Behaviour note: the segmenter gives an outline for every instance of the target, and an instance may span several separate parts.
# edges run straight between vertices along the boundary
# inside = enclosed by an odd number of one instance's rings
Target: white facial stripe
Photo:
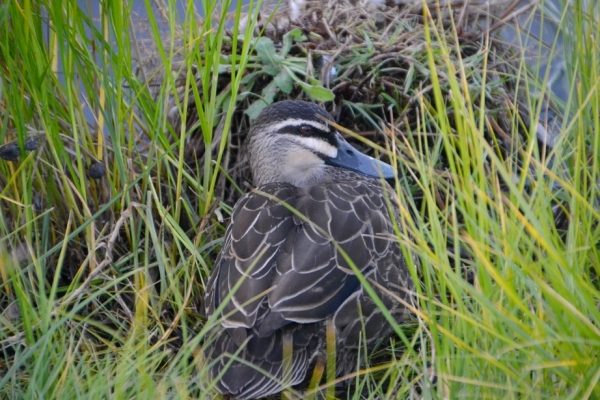
[[[312,137],[305,137],[294,135],[286,135],[289,139],[309,149],[315,153],[321,154],[326,156],[330,158],[335,158],[337,155],[337,148],[333,146],[324,140]]]
[[[320,130],[327,132],[330,132],[330,128],[326,124],[313,121],[309,121],[301,119],[289,119],[282,121],[270,126],[271,130],[277,131],[281,130],[287,127],[299,127],[304,125],[308,125]]]
[[[328,143],[324,140],[312,137],[303,137],[303,136],[287,134],[289,139],[311,150],[316,153],[324,155],[328,157],[333,158],[337,156],[337,148]],[[325,124],[314,121],[309,121],[302,119],[287,119],[271,126],[271,130],[278,131],[288,127],[299,127],[304,125],[308,125],[320,130],[327,132],[330,132],[330,127]]]

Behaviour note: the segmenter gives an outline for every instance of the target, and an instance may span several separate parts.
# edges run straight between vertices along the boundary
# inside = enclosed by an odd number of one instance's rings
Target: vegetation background
[[[538,146],[537,122],[545,111],[549,73],[532,77],[522,56],[511,60],[513,67],[497,74],[490,38],[484,35],[462,48],[455,12],[441,22],[444,6],[434,2],[398,22],[398,33],[414,32],[420,39],[396,51],[411,52],[410,68],[402,70],[402,84],[391,82],[398,97],[383,94],[375,99],[395,106],[396,125],[369,107],[357,107],[317,77],[299,43],[319,39],[299,30],[278,42],[265,32],[265,40],[254,39],[265,23],[257,23],[260,2],[243,7],[231,1],[202,1],[202,18],[189,0],[180,14],[175,2],[145,2],[148,19],[143,25],[136,20],[131,3],[119,1],[89,2],[99,13],[96,21],[76,1],[10,0],[0,5],[0,354],[0,398],[214,398],[200,349],[205,334],[214,322],[202,316],[200,300],[235,199],[245,190],[243,164],[237,161],[242,132],[258,106],[278,98],[270,91],[321,101],[333,99],[381,131],[378,141],[365,134],[354,142],[373,148],[399,168],[396,189],[403,200],[405,231],[397,238],[420,258],[413,270],[418,300],[411,323],[396,327],[397,336],[377,355],[384,362],[366,361],[343,398],[600,398],[600,208],[600,69],[598,35],[600,12],[595,1],[574,0],[558,16],[567,53],[568,99],[560,104],[560,135],[551,149]],[[377,21],[365,21],[361,42],[335,79],[354,83],[363,65],[399,37],[395,31],[376,36]],[[491,132],[509,132],[510,149],[489,138]],[[385,68],[367,75],[377,91]],[[501,110],[506,130],[492,128]],[[566,223],[556,223],[557,209]]]

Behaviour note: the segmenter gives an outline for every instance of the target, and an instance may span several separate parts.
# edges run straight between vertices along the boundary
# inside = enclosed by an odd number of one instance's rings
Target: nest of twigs
[[[456,75],[463,74],[469,91],[462,94],[477,112],[483,94],[486,111],[484,124],[485,136],[502,157],[513,157],[524,141],[519,138],[527,134],[528,108],[518,104],[525,92],[517,87],[515,73],[520,61],[520,53],[501,38],[498,28],[511,21],[505,14],[512,10],[507,2],[466,2],[430,5],[425,10],[421,2],[376,4],[366,1],[296,1],[275,10],[263,11],[259,17],[253,54],[243,80],[222,166],[239,188],[251,180],[244,155],[243,146],[250,122],[267,105],[279,100],[294,99],[321,102],[339,124],[384,148],[390,144],[390,132],[403,140],[425,135],[425,143],[434,144],[437,134],[435,126],[428,126],[421,114],[424,107],[434,116],[437,111],[434,99],[430,54],[441,55],[434,62],[440,89],[446,99],[450,96],[448,64],[455,66]],[[180,132],[183,123],[188,131],[185,156],[188,165],[201,165],[207,155],[198,122],[196,105],[190,100],[185,121],[172,100],[169,120],[174,132]],[[232,205],[240,196],[230,181],[222,177],[218,193],[224,201]],[[223,65],[223,79],[219,80],[217,92],[226,97],[230,82],[227,65]],[[178,64],[170,72],[181,76],[178,104],[183,102],[185,78],[187,71]],[[430,154],[432,165],[442,172],[446,167],[443,154]],[[222,133],[223,121],[215,121],[215,144]],[[451,101],[446,101],[443,110],[451,115],[454,111]],[[362,150],[373,153],[372,149],[365,148],[356,139],[348,138]],[[202,90],[199,73],[192,71],[197,79],[198,90]],[[224,57],[231,53],[230,45],[223,48]],[[403,152],[407,162],[411,161],[411,152]],[[515,130],[515,120],[521,122],[522,129]],[[442,53],[447,54],[449,61],[444,61]],[[213,158],[215,148],[208,155]],[[158,81],[162,74],[155,74]],[[430,33],[425,32],[428,23]]]

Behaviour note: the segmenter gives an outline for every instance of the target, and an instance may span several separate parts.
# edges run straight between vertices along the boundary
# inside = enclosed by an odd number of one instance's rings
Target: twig
[[[531,2],[525,6],[518,10],[512,13],[511,12],[519,3],[520,5],[520,0],[516,0],[507,10],[503,16],[495,23],[488,29],[488,34],[499,28],[500,26],[504,25],[507,21],[520,15],[537,5],[537,2]]]
[[[65,305],[71,302],[82,294],[90,285],[93,280],[103,272],[112,262],[112,252],[119,235],[120,229],[125,222],[131,215],[132,207],[146,207],[143,204],[132,202],[128,207],[121,215],[119,219],[118,219],[106,245],[106,252],[104,260],[93,270],[90,273],[83,283],[65,300],[60,304]],[[100,244],[97,249],[104,245]]]

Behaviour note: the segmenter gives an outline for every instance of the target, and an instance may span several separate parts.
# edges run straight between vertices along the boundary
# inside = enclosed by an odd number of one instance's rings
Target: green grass
[[[253,26],[237,33],[241,9],[235,9],[233,38],[243,34],[244,40],[228,41],[222,4],[204,0],[208,20],[198,20],[190,7],[181,21],[170,2],[161,6],[171,29],[165,34],[150,5],[147,32],[132,34],[133,17],[123,2],[106,1],[97,22],[92,21],[76,2],[24,1],[0,5],[0,143],[13,141],[20,146],[34,136],[40,145],[32,152],[21,150],[18,162],[0,161],[0,398],[211,398],[200,346],[210,326],[199,313],[203,289],[219,246],[232,205],[220,201],[225,196],[226,170],[236,105],[255,99],[243,91],[245,69],[256,70],[262,55],[251,51]],[[390,345],[380,351],[393,360],[359,371],[350,391],[354,396],[394,398],[600,398],[600,132],[600,65],[596,35],[600,12],[578,0],[564,23],[574,27],[566,37],[571,90],[560,140],[553,153],[553,162],[537,148],[534,134],[524,135],[514,157],[503,157],[482,134],[489,126],[487,88],[492,94],[496,80],[487,73],[485,56],[476,77],[453,43],[434,21],[428,22],[422,61],[433,86],[430,93],[416,98],[417,111],[408,136],[398,135],[387,143],[400,171],[397,184],[406,231],[397,233],[407,252],[417,253],[420,262],[411,269],[417,285],[418,306],[412,309],[413,320]],[[156,41],[155,60],[169,72],[134,71],[144,34]],[[307,96],[327,96],[294,61],[278,61],[271,66],[292,71]],[[200,131],[202,147],[213,151],[188,169],[184,164],[187,135]],[[564,233],[554,227],[551,206],[558,198],[569,208],[570,224]],[[543,84],[531,80],[523,63],[517,63],[509,77],[524,87]],[[195,121],[174,131],[169,125],[167,103],[184,119]],[[515,112],[507,116],[514,132],[534,129]],[[531,95],[525,99],[533,122],[543,106]],[[101,163],[107,175],[98,180],[89,177],[90,166]],[[517,157],[528,172],[513,180]],[[228,82],[219,86],[219,65],[226,67]],[[437,385],[429,385],[430,365],[437,376]],[[438,168],[442,154],[449,168],[442,173]],[[552,188],[555,181],[563,186],[558,193]]]

